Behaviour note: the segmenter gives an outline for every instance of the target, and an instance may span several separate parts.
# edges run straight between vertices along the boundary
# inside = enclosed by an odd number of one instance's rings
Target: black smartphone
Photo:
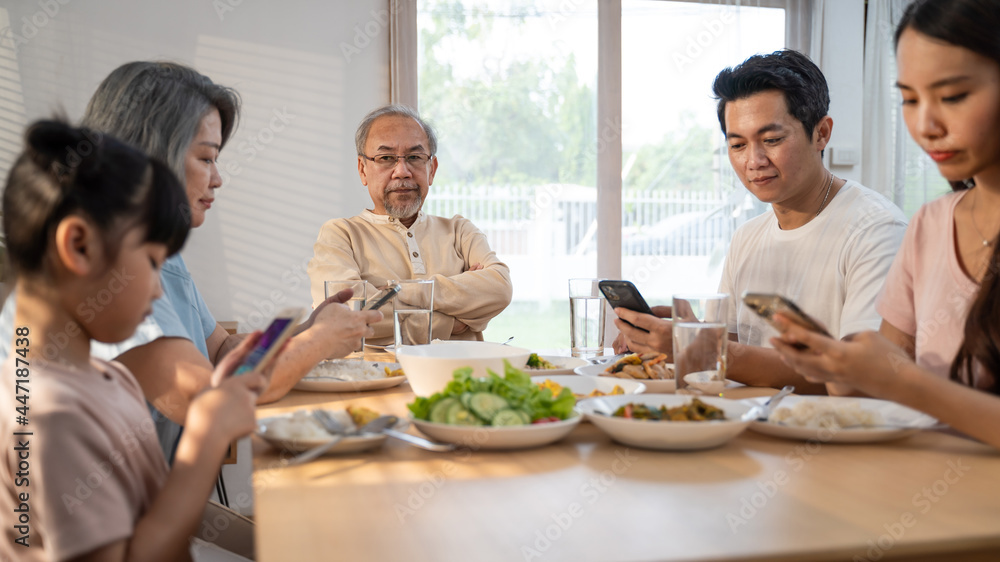
[[[599,288],[612,308],[624,308],[646,314],[653,315],[652,310],[632,282],[621,280],[603,280],[598,282]],[[637,327],[626,321],[630,325],[645,332],[649,332],[647,330]]]
[[[385,305],[401,291],[401,288],[399,284],[383,288],[364,308],[364,310],[375,310]]]
[[[743,296],[743,300],[746,305],[774,327],[773,317],[775,313],[781,313],[797,324],[809,330],[833,338],[826,329],[789,299],[777,294],[752,293],[746,292]],[[807,347],[802,344],[795,344],[796,348],[803,349]]]
[[[280,311],[265,330],[255,347],[233,374],[238,375],[254,371],[267,365],[289,338],[303,316],[305,311],[300,308],[290,308]]]

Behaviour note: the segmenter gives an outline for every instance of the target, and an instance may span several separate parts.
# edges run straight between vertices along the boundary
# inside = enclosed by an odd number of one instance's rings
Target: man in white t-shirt
[[[805,55],[789,50],[754,56],[735,67],[722,70],[712,87],[717,98],[719,121],[727,140],[730,162],[746,189],[771,208],[736,230],[725,263],[719,291],[730,295],[728,308],[730,340],[727,377],[756,387],[794,384],[799,392],[825,392],[823,385],[810,383],[784,364],[768,340],[777,333],[742,302],[743,292],[778,293],[794,301],[805,311],[826,325],[831,334],[841,338],[862,330],[877,330],[881,320],[873,305],[904,235],[907,220],[900,210],[883,196],[853,181],[836,178],[822,163],[822,153],[830,140],[833,122],[828,114],[829,92],[821,71]],[[672,330],[669,307],[656,307],[654,316],[616,308],[621,336],[615,343],[616,351],[661,351],[672,355]],[[639,331],[622,320],[650,331]]]

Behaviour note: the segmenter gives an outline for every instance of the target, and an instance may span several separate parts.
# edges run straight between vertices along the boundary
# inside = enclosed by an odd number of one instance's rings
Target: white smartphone
[[[283,345],[291,336],[294,329],[299,323],[305,312],[303,308],[287,308],[278,313],[266,329],[255,347],[233,374],[238,375],[256,371],[267,366],[276,355]]]

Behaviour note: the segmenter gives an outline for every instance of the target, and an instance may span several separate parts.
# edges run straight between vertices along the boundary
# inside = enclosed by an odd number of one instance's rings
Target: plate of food
[[[531,376],[532,381],[543,388],[549,388],[554,396],[558,396],[563,388],[568,388],[578,400],[600,396],[628,394],[642,394],[645,390],[645,385],[638,381],[605,377],[595,377],[575,375],[556,375],[540,374]]]
[[[574,411],[576,400],[569,388],[563,388],[555,395],[550,388],[542,388],[521,370],[511,367],[508,362],[503,376],[473,377],[471,368],[456,369],[451,380],[443,390],[428,397],[418,397],[409,406],[412,423],[422,432],[433,439],[475,450],[498,450],[537,447],[557,441],[571,432],[582,419],[581,415]]]
[[[587,365],[589,364],[587,360],[582,358],[550,355],[540,355],[536,353],[532,353],[529,357],[527,363],[522,369],[532,375],[572,375],[575,368]]]
[[[796,440],[814,440],[820,442],[853,443],[876,442],[902,438],[921,430],[936,428],[939,424],[935,418],[893,402],[868,398],[825,396],[798,396],[792,395],[785,398],[770,415],[767,421],[754,421],[750,426],[752,430],[769,435]],[[760,397],[741,401],[751,406],[761,403],[768,397]]]
[[[297,390],[323,392],[340,392],[363,391],[382,389],[399,385],[406,381],[405,375],[398,363],[362,361],[358,360],[342,359],[336,360],[322,361],[296,384],[293,388]]]
[[[646,394],[637,396],[631,395],[607,396],[587,399],[580,402],[576,408],[590,421],[614,440],[627,445],[658,450],[695,450],[713,448],[723,445],[743,431],[750,422],[741,419],[751,406],[742,402],[715,397],[697,397],[682,395],[655,395]]]
[[[634,353],[625,356],[612,363],[601,363],[578,367],[574,370],[578,375],[611,377],[627,380],[636,380],[645,384],[647,393],[668,393],[676,391],[676,384],[674,377],[673,364],[666,362],[666,355],[657,353],[639,354]]]
[[[328,442],[333,436],[307,410],[301,410],[286,414],[258,419],[255,434],[276,448],[293,453],[300,453]],[[325,454],[360,452],[380,446],[385,440],[387,436],[383,434],[363,434],[345,437]],[[344,410],[326,410],[346,431],[351,431],[379,416],[377,412],[364,408],[349,407]],[[404,419],[396,424],[395,429],[402,431],[406,429],[407,423]]]

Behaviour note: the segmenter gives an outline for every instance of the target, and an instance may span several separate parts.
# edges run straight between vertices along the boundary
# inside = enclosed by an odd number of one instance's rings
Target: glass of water
[[[698,393],[718,395],[725,388],[728,332],[727,304],[729,295],[721,294],[677,295],[673,296],[672,323],[675,378],[678,393]]]
[[[361,311],[366,302],[366,293],[367,283],[362,280],[339,281],[335,280],[333,281],[325,281],[324,285],[326,298],[333,296],[345,289],[349,288],[353,290],[353,294],[349,301],[345,303],[352,311]],[[364,339],[362,337],[361,347],[347,356],[347,358],[354,358],[363,359]]]
[[[601,279],[583,278],[569,279],[570,314],[571,318],[571,354],[575,357],[591,357],[603,354],[604,350],[606,306],[606,301],[598,286]]]
[[[432,328],[434,285],[433,280],[423,279],[411,280],[388,281],[388,285],[399,284],[401,290],[393,301],[394,325],[395,344],[397,349],[403,345],[425,345],[430,343],[432,339]]]

